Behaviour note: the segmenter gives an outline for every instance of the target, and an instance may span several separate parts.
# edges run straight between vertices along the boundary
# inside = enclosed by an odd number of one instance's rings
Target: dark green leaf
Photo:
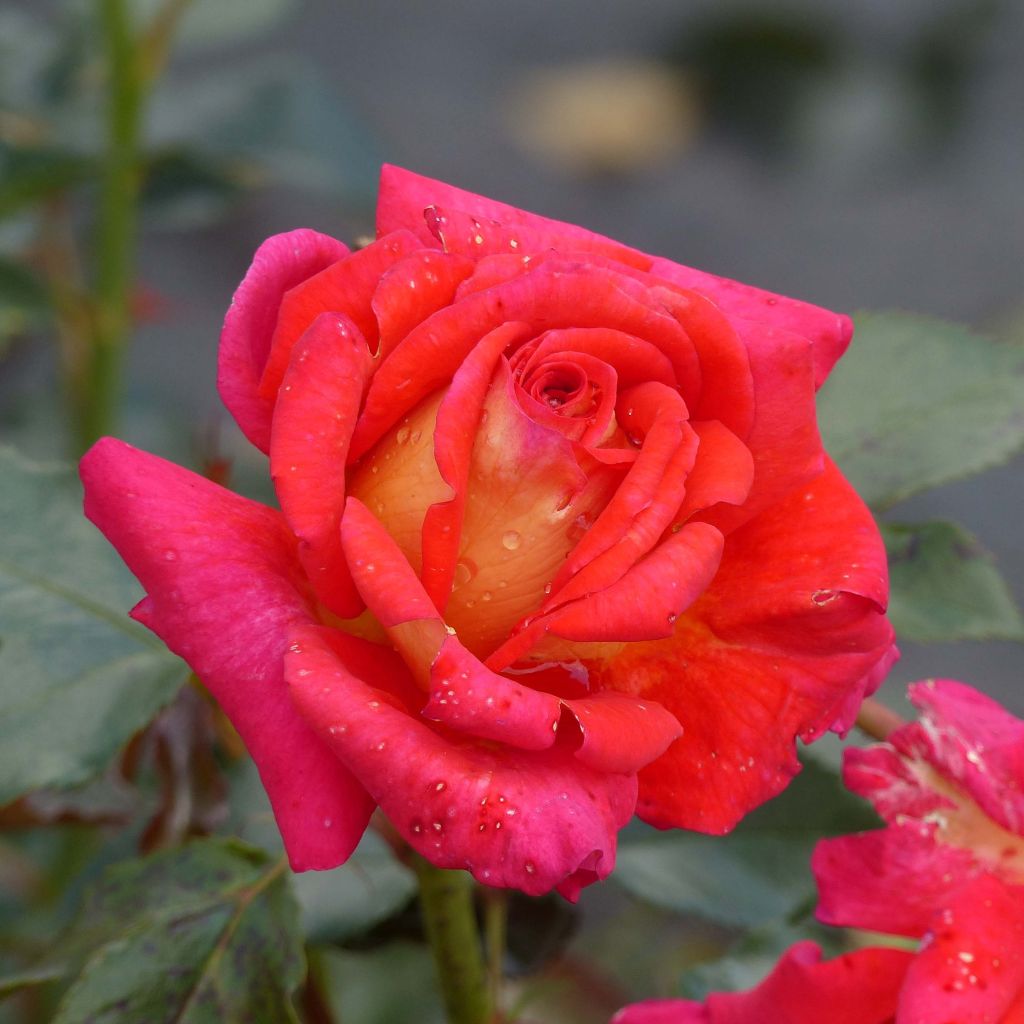
[[[77,153],[56,149],[26,149],[0,144],[0,218],[6,217],[25,207],[42,201],[89,178],[94,174],[95,166],[92,160]]]
[[[843,788],[836,774],[808,758],[803,771],[783,794],[748,816],[733,833],[719,838],[684,832],[650,833],[637,837],[625,836],[621,843],[614,878],[632,894],[659,906],[685,913],[695,913],[722,924],[748,926],[786,917],[808,905],[815,897],[808,861],[815,842],[823,836],[855,831],[878,824],[870,809]]]
[[[140,1020],[157,1024],[236,1024],[256,1020],[270,1024],[298,1021],[290,997],[303,977],[304,965],[297,909],[288,887],[286,865],[238,842],[206,840],[109,869],[87,899],[78,929],[69,941],[65,956],[87,952],[83,968],[61,1002],[53,1024],[137,1024]]]
[[[162,226],[189,227],[207,223],[225,213],[244,193],[250,182],[241,167],[229,160],[215,159],[184,148],[176,148],[156,153],[148,160],[142,198],[150,224],[154,219]]]
[[[4,524],[0,539],[0,805],[36,788],[77,784],[103,769],[119,748],[172,698],[187,671],[151,634],[131,621],[126,614],[140,596],[139,589],[101,535],[82,517],[80,489],[72,467],[38,467],[0,448],[0,521]]]
[[[935,642],[997,638],[1024,641],[1024,621],[1005,582],[998,572],[991,557],[973,535],[954,523],[934,521],[918,524],[883,524],[882,529],[889,558],[891,584],[889,614],[899,637],[920,642]]]
[[[854,341],[822,390],[819,400],[819,419],[826,446],[858,491],[875,509],[882,509],[917,492],[975,473],[1006,460],[1024,445],[1024,347],[996,342],[951,323],[899,313],[874,313],[857,315]]]
[[[397,861],[394,855],[377,833],[368,831],[354,854],[346,864],[332,871],[304,873],[296,876],[294,883],[297,898],[301,907],[307,937],[314,942],[340,942],[365,932],[397,911],[412,898],[416,890],[416,881],[413,873]]]

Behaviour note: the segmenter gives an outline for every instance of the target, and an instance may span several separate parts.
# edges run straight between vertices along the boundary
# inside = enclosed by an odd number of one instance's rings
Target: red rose
[[[329,868],[348,857],[376,804],[415,848],[440,866],[467,868],[482,882],[540,893],[556,886],[569,897],[613,868],[616,831],[635,813],[655,824],[721,832],[781,788],[797,769],[793,739],[847,726],[863,693],[877,684],[893,657],[883,550],[871,517],[820,447],[813,393],[850,339],[849,320],[812,306],[726,281],[395,168],[384,169],[375,243],[357,252],[310,230],[293,231],[265,242],[233,300],[221,340],[219,386],[225,402],[250,440],[268,454],[281,512],[263,507],[116,441],[102,440],[83,461],[87,513],[114,543],[149,593],[134,613],[192,665],[230,715],[260,768],[294,868]]]

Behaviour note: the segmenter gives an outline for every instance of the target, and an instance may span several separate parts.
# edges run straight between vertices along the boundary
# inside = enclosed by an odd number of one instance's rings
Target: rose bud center
[[[459,499],[463,502],[458,542],[447,605],[439,610],[467,648],[483,658],[507,639],[515,626],[542,606],[560,567],[613,494],[622,474],[620,467],[602,465],[589,458],[578,443],[599,441],[615,431],[615,372],[604,364],[592,368],[584,356],[551,360],[526,373],[523,360],[500,361],[480,406],[472,410],[459,408],[460,421],[474,436],[463,490],[459,494],[442,478],[435,449],[439,417],[453,414],[444,404],[447,389],[433,394],[399,422],[358,462],[348,489],[378,517],[419,575],[424,576],[424,521],[431,506]]]

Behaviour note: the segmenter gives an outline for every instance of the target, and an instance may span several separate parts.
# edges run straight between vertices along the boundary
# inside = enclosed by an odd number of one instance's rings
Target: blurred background
[[[141,189],[131,330],[117,434],[132,443],[194,466],[230,460],[236,486],[260,496],[261,458],[242,441],[215,393],[216,344],[224,311],[260,240],[274,232],[306,225],[349,241],[372,233],[377,171],[385,160],[530,210],[575,222],[659,255],[843,311],[899,309],[955,320],[1009,341],[1024,339],[1024,6],[1009,0],[817,0],[813,3],[676,0],[542,2],[287,0],[134,0],[138,24],[170,8],[176,17],[140,118],[146,176]],[[75,287],[88,288],[97,205],[94,163],[104,144],[105,74],[93,3],[8,0],[0,9],[0,439],[37,458],[67,458],[77,444],[60,394],[76,313]],[[965,482],[949,484],[890,509],[891,519],[956,519],[992,552],[1018,600],[1024,599],[1024,462],[1019,458]],[[991,642],[906,644],[885,698],[899,705],[902,682],[930,675],[962,677],[1024,715],[1019,644]],[[617,955],[613,933],[594,932],[609,959]],[[644,908],[644,934],[657,935],[658,918]],[[72,283],[63,302],[53,282]]]

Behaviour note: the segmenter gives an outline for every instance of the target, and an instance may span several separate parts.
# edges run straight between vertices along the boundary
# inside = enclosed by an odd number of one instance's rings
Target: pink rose
[[[295,869],[330,868],[349,856],[377,804],[411,845],[439,866],[468,869],[483,882],[539,894],[556,886],[569,898],[613,867],[616,832],[635,813],[656,825],[724,832],[798,771],[793,740],[848,727],[862,695],[876,686],[893,658],[884,552],[869,513],[821,450],[813,394],[845,347],[852,329],[846,317],[654,258],[574,226],[551,221],[395,168],[384,168],[376,242],[357,252],[310,230],[294,231],[265,241],[233,300],[221,340],[219,385],[224,401],[250,440],[268,455],[281,511],[263,507],[118,441],[102,440],[83,460],[87,513],[119,550],[149,594],[134,613],[190,663],[232,718],[258,765]]]
[[[1024,724],[988,697],[953,680],[932,680],[910,686],[910,699],[921,711],[920,719],[893,732],[885,745],[845,751],[844,776],[848,788],[870,799],[886,823],[885,829],[819,842],[812,861],[820,892],[818,917],[825,922],[923,939],[920,950],[909,970],[897,1018],[900,1024],[1024,1022]]]
[[[812,941],[796,943],[786,951],[768,977],[750,991],[737,993],[711,993],[704,1003],[679,999],[650,1000],[630,1005],[616,1013],[611,1024],[892,1024],[901,985],[912,954],[894,949],[866,948],[849,953],[829,961],[822,961],[820,951]]]

